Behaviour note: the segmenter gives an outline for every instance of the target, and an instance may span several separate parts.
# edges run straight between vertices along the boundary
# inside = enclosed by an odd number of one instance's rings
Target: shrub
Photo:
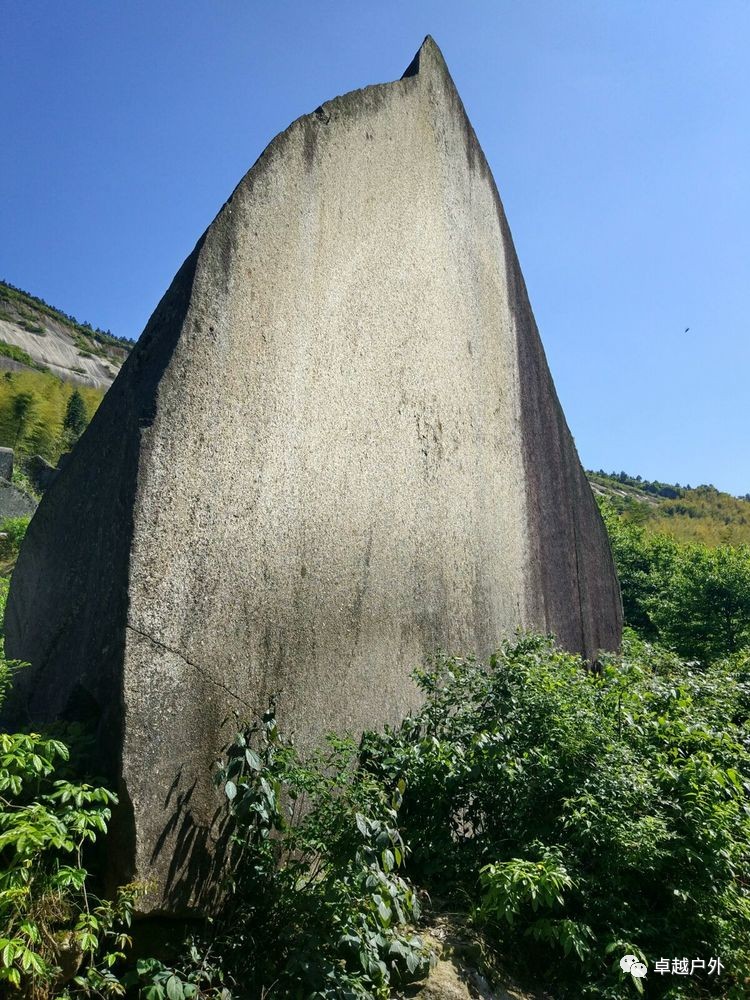
[[[29,354],[21,348],[0,339],[0,356],[7,357],[28,367],[42,371],[47,371],[46,367],[33,360]]]
[[[258,725],[243,727],[218,772],[235,822],[233,842],[239,857],[232,878],[232,898],[215,939],[225,976],[242,986],[240,995],[259,996],[274,983],[278,995],[322,998],[389,997],[392,985],[406,983],[425,974],[431,957],[412,928],[420,913],[416,891],[398,874],[408,852],[396,825],[404,783],[382,784],[357,765],[355,744],[330,735],[326,748],[304,762],[292,745],[281,740],[272,708]]]
[[[621,972],[618,959],[628,952],[654,960],[665,956],[720,957],[730,975],[700,982],[705,995],[740,998],[750,955],[750,892],[747,845],[750,840],[750,760],[746,728],[750,703],[750,654],[702,671],[629,635],[621,659],[606,657],[601,677],[585,671],[579,658],[557,650],[549,639],[527,636],[507,644],[486,664],[445,657],[419,676],[426,701],[422,711],[385,735],[368,734],[363,744],[364,760],[386,786],[403,779],[407,785],[400,817],[404,838],[413,845],[409,875],[456,906],[469,906],[503,958],[514,961],[518,973],[542,980],[557,997],[619,997],[642,984]],[[697,979],[650,977],[649,995],[697,996]]]
[[[0,559],[7,560],[16,558],[30,522],[30,516],[22,516],[13,518],[5,518],[0,524],[0,535],[5,535],[0,540]]]
[[[0,733],[0,994],[44,1000],[48,997],[116,996],[125,992],[113,969],[130,943],[126,930],[140,888],[134,885],[121,888],[114,901],[100,900],[93,893],[83,857],[85,847],[105,833],[115,796],[105,788],[76,781],[66,768],[70,753],[63,742],[34,733],[4,733]],[[6,697],[16,665],[6,663],[0,648],[0,705]],[[1,617],[7,588],[3,588]]]

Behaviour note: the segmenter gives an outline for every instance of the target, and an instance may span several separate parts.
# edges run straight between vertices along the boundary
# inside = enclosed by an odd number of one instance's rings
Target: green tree
[[[750,643],[750,546],[722,546],[715,548],[694,544],[682,547],[668,586],[650,602],[650,615],[663,641],[684,657],[695,657],[704,661],[712,661],[734,653]]]
[[[34,395],[29,392],[19,392],[13,396],[12,403],[12,413],[15,423],[15,434],[13,448],[17,447],[18,442],[23,436],[27,428],[34,410],[36,401]]]
[[[88,422],[88,418],[85,403],[80,393],[76,388],[69,398],[63,423],[63,428],[66,434],[67,440],[70,445],[74,444],[79,438],[86,428]]]
[[[641,525],[624,520],[613,506],[602,500],[600,507],[608,531],[617,568],[622,597],[625,622],[637,631],[645,639],[658,639],[658,627],[653,618],[654,607],[658,605],[673,578],[674,567],[680,545],[669,536],[649,534]]]

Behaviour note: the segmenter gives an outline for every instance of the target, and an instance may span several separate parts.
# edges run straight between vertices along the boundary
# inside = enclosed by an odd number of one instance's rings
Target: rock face
[[[5,479],[0,478],[0,521],[6,518],[13,518],[25,516],[32,516],[37,508],[36,501],[27,493]]]
[[[85,434],[43,499],[23,545],[7,605],[7,653],[33,663],[18,690],[15,711],[36,719],[83,717],[96,722],[103,756],[121,797],[113,878],[155,878],[159,886],[147,906],[173,913],[209,906],[219,801],[210,779],[211,762],[233,731],[222,723],[233,710],[249,717],[277,694],[281,725],[308,746],[329,729],[352,730],[397,720],[417,699],[409,672],[437,648],[485,654],[518,623],[554,631],[565,646],[588,655],[620,644],[621,602],[608,541],[555,393],[494,181],[437,46],[428,38],[402,79],[339,97],[297,121],[275,139],[239,185],[176,276]]]
[[[12,480],[12,476],[14,464],[14,453],[13,449],[5,447],[0,447],[0,478],[10,481]]]
[[[128,342],[120,342],[81,324],[29,294],[0,281],[0,341],[20,349],[27,357],[23,362],[0,354],[0,370],[25,371],[41,368],[51,372],[63,380],[106,390],[111,384],[130,348]]]

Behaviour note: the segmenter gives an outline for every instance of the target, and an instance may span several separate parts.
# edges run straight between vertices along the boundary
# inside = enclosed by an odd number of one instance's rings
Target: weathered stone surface
[[[0,450],[0,478],[11,482],[14,464],[14,449],[2,447]]]
[[[32,516],[37,508],[36,501],[27,493],[5,479],[0,479],[0,520],[11,517]]]
[[[11,588],[6,624],[8,654],[31,661],[15,705],[36,720],[87,715],[98,723],[101,747],[123,803],[115,822],[117,877],[155,877],[159,886],[149,905],[171,912],[208,905],[218,801],[210,779],[210,764],[232,729],[221,725],[233,709],[248,716],[277,694],[281,724],[308,745],[332,728],[351,731],[399,718],[417,699],[409,671],[437,648],[485,654],[519,622],[554,631],[566,646],[590,654],[619,644],[621,619],[619,592],[607,539],[556,396],[493,178],[437,46],[428,38],[402,80],[347,94],[298,120],[274,140],[234,192],[178,274],[65,467],[45,495],[24,543]]]

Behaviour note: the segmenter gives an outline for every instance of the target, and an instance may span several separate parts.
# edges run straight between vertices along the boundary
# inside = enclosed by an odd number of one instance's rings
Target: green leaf
[[[181,981],[176,975],[171,975],[166,984],[166,991],[168,1000],[183,1000],[184,996],[183,986]]]
[[[410,950],[406,955],[406,962],[409,973],[414,974],[421,965],[421,955],[413,950]]]

